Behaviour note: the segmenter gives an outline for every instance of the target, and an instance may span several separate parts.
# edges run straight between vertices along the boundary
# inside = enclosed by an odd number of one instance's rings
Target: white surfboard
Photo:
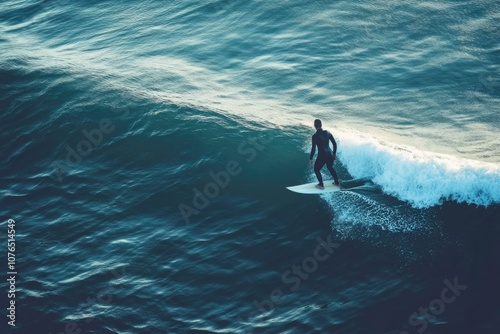
[[[288,187],[286,188],[294,192],[304,194],[320,194],[328,192],[333,192],[340,191],[342,187],[332,184],[333,181],[324,181],[324,189],[319,189],[315,187],[318,183],[319,182],[316,182]]]

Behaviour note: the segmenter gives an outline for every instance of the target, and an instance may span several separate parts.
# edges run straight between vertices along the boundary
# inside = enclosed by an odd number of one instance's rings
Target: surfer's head
[[[322,127],[322,123],[320,119],[316,119],[314,122],[314,127],[317,129],[321,129]]]

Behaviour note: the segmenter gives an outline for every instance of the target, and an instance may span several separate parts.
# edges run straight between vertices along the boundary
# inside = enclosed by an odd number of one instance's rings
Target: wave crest
[[[385,193],[396,197],[411,204],[414,208],[425,208],[438,205],[447,200],[482,206],[487,206],[500,203],[500,168],[495,164],[465,159],[452,156],[433,153],[387,143],[360,134],[350,133],[338,133],[340,143],[339,158],[353,177],[358,178],[368,178],[380,186]]]

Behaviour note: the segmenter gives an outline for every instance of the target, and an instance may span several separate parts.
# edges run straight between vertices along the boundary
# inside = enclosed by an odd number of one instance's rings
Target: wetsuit
[[[318,148],[318,156],[315,162],[314,171],[316,175],[319,182],[319,185],[323,186],[323,181],[322,176],[320,172],[321,168],[326,164],[336,184],[339,182],[338,177],[336,172],[333,168],[334,157],[336,157],[337,145],[331,133],[325,130],[319,129],[312,137],[312,146],[310,156],[310,160],[312,160],[314,156],[316,149],[316,145]],[[333,145],[333,153],[329,146],[329,141],[331,141]]]

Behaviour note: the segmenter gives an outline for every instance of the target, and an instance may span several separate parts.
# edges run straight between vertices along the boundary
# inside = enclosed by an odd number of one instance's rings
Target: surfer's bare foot
[[[315,187],[322,190],[324,189],[324,185],[319,184],[318,183]]]
[[[340,186],[340,182],[338,181],[332,183],[335,184],[333,185]]]

